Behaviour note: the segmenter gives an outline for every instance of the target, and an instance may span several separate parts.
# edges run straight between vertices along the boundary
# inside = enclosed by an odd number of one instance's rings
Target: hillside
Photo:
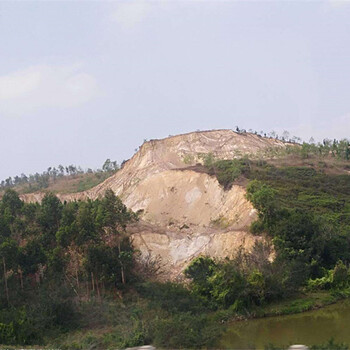
[[[350,175],[350,144],[347,140],[312,144],[290,144],[249,134],[238,134],[228,130],[186,134],[144,143],[139,150],[120,170],[100,184],[85,192],[53,194],[40,192],[18,195],[13,189],[6,189],[0,201],[0,257],[2,261],[0,279],[5,292],[0,295],[0,344],[58,344],[61,349],[110,348],[124,348],[151,343],[160,348],[215,348],[227,321],[251,317],[299,312],[320,307],[350,295]]]
[[[119,171],[88,191],[73,193],[59,193],[58,197],[63,201],[94,199],[101,197],[108,188],[112,189],[122,200],[128,208],[139,213],[141,220],[138,224],[129,226],[129,230],[135,246],[141,253],[141,259],[156,259],[167,273],[163,275],[172,279],[179,277],[183,269],[194,257],[203,254],[218,258],[233,257],[238,250],[242,248],[249,251],[261,237],[253,236],[249,231],[249,226],[257,218],[255,209],[246,198],[246,180],[236,181],[228,188],[221,184],[216,172],[200,165],[206,165],[214,160],[247,159],[251,161],[266,162],[275,166],[302,166],[337,174],[347,174],[348,163],[327,155],[330,151],[324,150],[325,154],[320,157],[318,147],[311,145],[300,145],[286,142],[249,133],[238,133],[231,130],[212,130],[178,135],[159,140],[146,141],[133,156]],[[20,196],[27,202],[40,201],[44,194],[39,192]]]
[[[276,148],[283,149],[288,145],[281,141],[247,133],[237,133],[231,130],[210,131],[196,132],[174,136],[159,140],[152,140],[145,142],[130,160],[118,172],[90,190],[84,192],[58,195],[62,202],[89,198],[95,199],[104,194],[109,187],[120,197],[127,207],[141,214],[141,223],[129,227],[135,247],[141,251],[143,258],[152,258],[160,260],[164,270],[168,272],[167,277],[176,278],[189,261],[201,254],[207,254],[214,257],[232,257],[236,251],[242,247],[249,250],[257,239],[248,232],[248,227],[256,218],[255,210],[245,197],[245,188],[237,184],[226,192],[216,178],[206,173],[201,173],[190,168],[199,163],[203,163],[207,154],[218,159],[228,159],[246,157],[257,159],[264,158],[269,150]],[[44,193],[34,193],[20,196],[27,202],[41,201]]]

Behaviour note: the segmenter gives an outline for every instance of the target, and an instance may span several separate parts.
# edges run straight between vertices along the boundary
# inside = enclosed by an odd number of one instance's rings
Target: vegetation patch
[[[8,178],[0,182],[0,194],[10,188],[14,189],[19,193],[31,193],[44,190],[47,190],[54,193],[71,193],[85,191],[99,184],[119,170],[120,168],[116,161],[112,161],[108,158],[103,164],[101,169],[93,170],[91,168],[84,170],[79,166],[72,165],[66,166],[60,165],[56,167],[50,167],[45,171],[41,173],[29,174],[30,175],[23,174]]]

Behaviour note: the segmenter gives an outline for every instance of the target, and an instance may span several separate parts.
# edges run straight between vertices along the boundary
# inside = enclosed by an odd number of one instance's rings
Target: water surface
[[[344,342],[350,345],[350,301],[347,300],[318,310],[292,315],[272,317],[236,322],[232,323],[221,340],[219,347],[229,349],[246,349],[250,348],[263,349],[265,345],[271,343],[277,346],[287,346],[291,344],[303,344],[310,345],[324,343],[333,337],[336,342]]]

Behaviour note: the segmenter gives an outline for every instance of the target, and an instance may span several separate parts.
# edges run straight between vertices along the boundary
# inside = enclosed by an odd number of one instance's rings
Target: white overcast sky
[[[130,157],[143,140],[198,130],[241,127],[246,129],[288,131],[307,140],[312,136],[316,139],[350,137],[350,2],[329,0],[321,1],[129,1],[0,1],[0,179],[22,173],[41,172],[50,166],[74,164],[94,168],[99,167],[107,157],[120,162]]]

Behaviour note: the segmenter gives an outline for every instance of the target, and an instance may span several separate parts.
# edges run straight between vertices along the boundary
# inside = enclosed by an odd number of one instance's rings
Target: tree
[[[208,257],[200,256],[200,257],[193,259],[189,265],[185,270],[184,273],[186,277],[192,279],[192,287],[194,292],[202,297],[209,298],[211,294],[211,286],[208,280],[215,272],[216,264],[212,258]]]
[[[274,220],[275,216],[277,213],[276,191],[271,187],[256,180],[252,180],[249,184],[247,188],[247,198],[253,205],[258,211],[259,218],[266,227],[267,228]]]
[[[103,165],[102,168],[102,169],[104,172],[108,172],[111,171],[111,163],[110,159],[106,159],[106,160]]]
[[[63,165],[60,164],[58,167],[60,174],[60,176],[63,176],[64,174],[65,169]]]
[[[333,284],[335,287],[342,288],[348,287],[350,279],[348,267],[347,269],[346,265],[342,262],[344,261],[339,260],[335,266],[333,272]]]
[[[282,135],[282,139],[286,141],[288,141],[290,138],[290,133],[286,130],[284,130]]]
[[[2,198],[2,203],[1,207],[3,211],[4,210],[8,209],[8,213],[12,216],[16,215],[21,209],[23,205],[23,203],[20,199],[16,191],[15,191],[11,189],[7,189],[4,194]]]
[[[58,198],[52,193],[46,193],[42,201],[38,215],[38,221],[41,226],[43,230],[44,238],[45,242],[52,245],[56,240],[56,233],[58,230],[62,213],[62,204]]]
[[[19,248],[17,242],[10,238],[9,238],[5,240],[0,244],[0,257],[5,259],[6,263],[7,269],[14,269],[17,267],[18,261],[18,256]]]
[[[79,204],[78,210],[76,214],[75,229],[76,229],[75,242],[78,246],[86,244],[88,242],[97,242],[97,232],[95,223],[95,219],[93,213],[92,203],[89,201],[87,202],[83,202]]]
[[[121,199],[117,196],[115,194],[112,189],[107,189],[104,197],[101,202],[101,206],[103,213],[103,226],[110,230],[110,232],[116,234],[121,232],[125,230],[126,226],[133,218],[132,212],[128,210],[126,206],[122,203]]]
[[[27,243],[27,245],[20,249],[19,254],[19,263],[24,273],[29,274],[33,274],[38,271],[40,264],[41,266],[46,263],[47,259],[46,255],[41,243],[40,243],[39,239],[33,239]]]
[[[102,170],[105,172],[111,172],[115,171],[119,169],[119,167],[116,161],[111,161],[110,159],[106,159],[102,167]]]
[[[107,189],[98,209],[98,214],[96,219],[100,226],[102,225],[103,229],[106,233],[108,237],[107,238],[111,246],[116,245],[118,248],[118,253],[120,257],[123,257],[122,251],[122,247],[121,243],[125,235],[125,231],[127,224],[135,219],[135,215],[130,211],[127,208],[111,189]],[[122,280],[125,284],[125,269],[122,263],[121,266],[121,270]]]
[[[76,220],[77,211],[79,206],[77,202],[69,202],[64,204],[62,211],[62,214],[60,222],[60,226],[56,234],[56,240],[61,246],[66,247],[70,245],[72,241],[74,241],[78,232]]]

